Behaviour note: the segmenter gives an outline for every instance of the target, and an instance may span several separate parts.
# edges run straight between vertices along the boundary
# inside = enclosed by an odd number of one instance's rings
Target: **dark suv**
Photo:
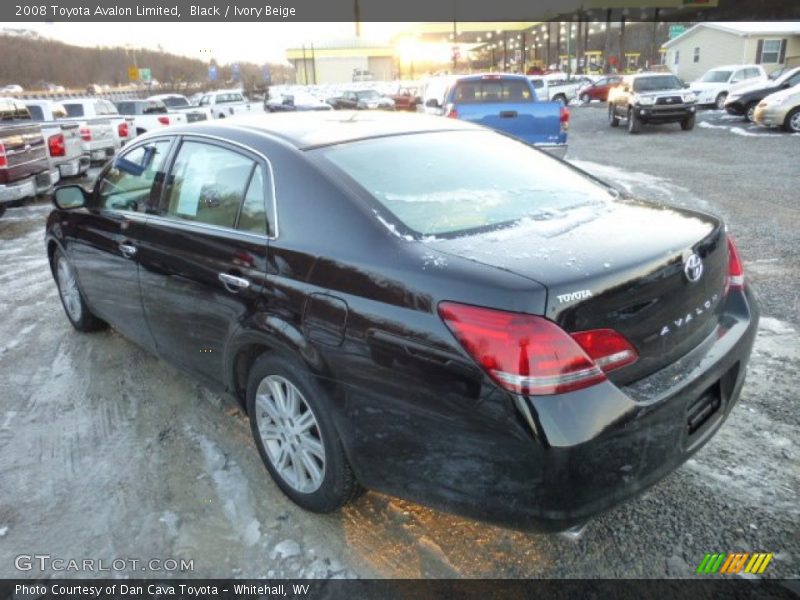
[[[627,119],[627,130],[631,133],[639,132],[642,124],[680,123],[682,129],[686,131],[693,129],[695,124],[696,106],[696,96],[675,75],[660,73],[642,73],[623,77],[621,85],[611,91],[608,97],[608,112],[609,124],[613,127],[618,127],[621,118]]]

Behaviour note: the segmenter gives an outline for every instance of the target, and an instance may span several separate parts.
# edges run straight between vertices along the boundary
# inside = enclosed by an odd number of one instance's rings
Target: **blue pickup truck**
[[[528,78],[522,75],[502,74],[482,74],[444,78],[430,83],[426,88],[422,110],[427,113],[465,120],[507,133],[562,158],[567,150],[568,109],[559,102],[544,102],[537,99],[536,92]]]

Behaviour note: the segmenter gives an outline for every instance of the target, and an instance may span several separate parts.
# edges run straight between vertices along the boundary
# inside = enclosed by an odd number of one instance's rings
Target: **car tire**
[[[627,129],[630,134],[634,134],[638,133],[641,129],[641,120],[637,117],[633,108],[629,108],[627,115]]]
[[[753,118],[755,109],[757,105],[757,102],[751,102],[746,105],[744,115],[744,120],[748,122],[753,122]]]
[[[727,92],[722,92],[717,95],[715,101],[715,105],[716,109],[720,110],[724,109],[724,105],[728,95]]]
[[[789,132],[796,133],[800,133],[800,107],[796,107],[788,113],[785,119],[784,124],[784,129]]]
[[[591,101],[591,97],[586,93],[585,93],[580,96],[580,101],[584,104],[589,104]]]
[[[78,286],[73,267],[60,250],[55,250],[52,259],[52,269],[62,304],[68,319],[74,328],[81,332],[90,332],[106,328],[107,324],[92,313],[88,307]]]
[[[608,119],[610,127],[618,127],[620,123],[619,117],[615,113],[613,104],[609,104],[608,109]]]
[[[319,513],[333,512],[355,499],[363,490],[355,477],[345,454],[330,412],[331,399],[310,373],[295,362],[278,355],[267,353],[256,360],[249,373],[247,389],[247,407],[253,436],[261,458],[275,483],[287,497],[306,510]]]
[[[680,125],[683,131],[690,131],[694,128],[696,119],[694,114],[681,121]]]

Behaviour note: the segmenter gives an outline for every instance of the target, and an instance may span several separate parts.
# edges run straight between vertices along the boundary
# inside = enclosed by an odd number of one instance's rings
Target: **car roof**
[[[191,125],[173,128],[174,133],[187,135],[205,133],[218,136],[221,129],[247,130],[278,138],[300,149],[304,149],[372,138],[428,132],[461,130],[480,131],[486,129],[463,121],[427,115],[357,111],[324,111],[312,113],[281,113],[233,117],[225,120],[224,124],[216,120],[195,123]]]
[[[527,80],[528,76],[520,74],[498,73],[480,73],[482,74],[477,74],[458,76],[453,77],[454,82],[466,81],[489,80],[518,79],[516,80]]]
[[[624,77],[628,77],[632,79],[647,77],[656,76],[676,76],[672,73],[668,72],[648,71],[650,72],[637,73],[628,75],[624,75]]]

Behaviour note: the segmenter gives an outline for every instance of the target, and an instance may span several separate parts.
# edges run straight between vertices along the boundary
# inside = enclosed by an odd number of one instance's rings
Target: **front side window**
[[[52,119],[58,119],[65,118],[69,115],[63,105],[59,104],[52,104]]]
[[[206,95],[207,96],[204,96],[200,99],[199,106],[209,105],[210,103],[210,96]]]
[[[557,218],[571,208],[585,205],[590,212],[595,206],[599,211],[613,195],[610,191],[542,152],[515,140],[489,131],[448,131],[386,137],[340,144],[312,151],[339,174],[349,177],[385,210],[374,209],[378,214],[388,212],[389,219],[418,235],[455,236],[514,223],[524,219],[535,220]]]
[[[781,47],[781,40],[777,39],[771,40],[763,40],[762,48],[759,62],[761,63],[774,64],[779,62],[779,58]]]
[[[132,149],[120,155],[101,179],[94,207],[112,210],[144,211],[149,204],[155,205],[160,187],[154,185],[158,173],[162,171],[170,143],[168,140],[158,140]]]
[[[168,200],[167,215],[179,219],[234,229],[240,205],[244,198],[255,163],[251,159],[231,150],[206,143],[187,141],[182,144],[171,172],[171,183]]]

